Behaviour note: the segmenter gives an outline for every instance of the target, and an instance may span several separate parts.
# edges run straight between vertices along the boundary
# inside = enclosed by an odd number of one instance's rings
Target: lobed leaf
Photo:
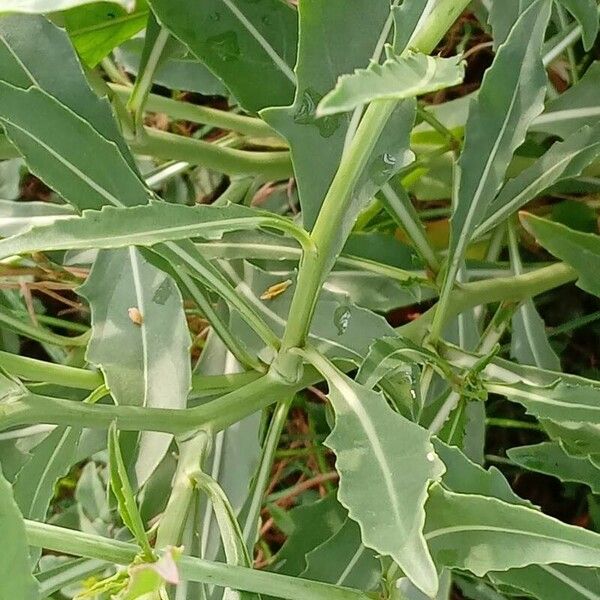
[[[155,201],[148,204],[127,208],[106,205],[99,211],[85,210],[81,216],[55,222],[47,226],[36,227],[22,234],[0,242],[0,256],[6,256],[45,250],[103,248],[120,248],[130,246],[153,246],[162,242],[200,237],[210,240],[220,239],[225,232],[266,227],[295,229],[287,219],[263,211],[259,211],[238,205],[220,206],[201,205],[193,207]]]
[[[393,54],[391,48],[387,46],[387,58],[382,64],[372,61],[366,69],[357,69],[353,74],[340,76],[333,90],[325,95],[317,107],[316,114],[318,118],[352,110],[365,104],[376,100],[393,99],[399,100],[422,95],[458,84],[464,79],[464,65],[459,56],[446,59],[413,52],[408,52],[401,55]]]
[[[437,575],[422,533],[425,516],[424,507],[429,483],[440,478],[445,468],[433,450],[428,432],[392,410],[382,396],[355,382],[340,372],[327,360],[312,351],[307,357],[326,379],[329,387],[328,395],[336,415],[335,425],[325,444],[336,452],[336,467],[340,475],[338,499],[348,509],[350,517],[359,523],[363,543],[368,547],[395,560],[410,580],[424,593],[432,595],[437,591]]]
[[[150,407],[186,408],[191,379],[191,370],[189,358],[190,337],[183,310],[183,299],[173,279],[146,260],[137,249],[130,247],[125,249],[99,253],[89,277],[77,291],[89,301],[92,313],[92,334],[86,354],[87,360],[101,368],[107,385],[118,404]],[[172,436],[155,432],[141,432],[134,465],[135,485],[140,486],[146,481],[167,452]]]

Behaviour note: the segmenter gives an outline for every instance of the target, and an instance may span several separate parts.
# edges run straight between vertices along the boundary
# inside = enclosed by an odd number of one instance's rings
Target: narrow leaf
[[[542,419],[548,419],[558,422],[578,422],[594,424],[600,424],[600,392],[597,388],[575,385],[560,380],[554,385],[543,387],[523,383],[505,384],[500,385],[492,383],[486,385],[487,391],[504,395],[510,400],[521,404],[526,407],[528,413]]]
[[[584,168],[594,161],[600,153],[600,124],[593,127],[585,126],[571,134],[564,142],[557,142],[540,158],[516,177],[510,180],[505,184],[496,198],[491,204],[482,223],[477,227],[474,236],[478,237],[491,229],[541,194],[550,187],[560,182],[580,175]]]
[[[145,556],[146,560],[151,561],[155,558],[149,543],[139,511],[127,475],[126,469],[120,449],[118,433],[114,423],[110,428],[108,434],[108,447],[110,471],[110,480],[111,488],[118,502],[119,513],[124,523],[134,536]]]
[[[340,372],[326,359],[313,351],[306,356],[328,381],[329,396],[336,414],[335,426],[325,443],[336,453],[336,467],[340,475],[339,500],[348,509],[350,517],[359,524],[364,545],[382,554],[392,557],[416,586],[425,593],[435,595],[437,586],[437,576],[422,534],[424,519],[424,508],[429,482],[439,479],[445,469],[437,457],[430,442],[428,432],[395,412],[388,406],[382,396],[356,383]],[[380,518],[382,514],[388,515],[384,521]]]
[[[25,89],[33,85],[40,88],[88,122],[103,136],[117,145],[121,153],[130,166],[135,170],[135,163],[126,143],[122,137],[112,113],[110,103],[106,97],[99,98],[92,90],[85,77],[77,55],[65,30],[56,26],[41,15],[22,15],[14,14],[0,18],[0,79],[17,87]],[[62,65],[59,70],[55,69],[56,64]]]
[[[453,493],[445,490],[440,486],[432,487],[427,505],[426,540],[437,565],[467,570],[480,577],[491,571],[503,571],[535,564],[545,565],[555,563],[596,567],[600,567],[600,535],[579,527],[571,526],[526,507],[509,504],[495,498]]]
[[[306,554],[306,561],[307,567],[299,576],[308,579],[326,582],[341,586],[364,590],[373,590],[379,582],[381,575],[381,565],[375,552],[362,544],[359,526],[352,519],[347,518],[341,528],[327,540]]]
[[[114,142],[108,141],[88,122],[42,90],[35,88],[23,90],[0,81],[0,120],[5,126],[7,134],[25,158],[30,169],[78,209],[99,208],[106,203],[120,206],[146,203],[151,195],[140,178],[132,169]]]
[[[124,8],[103,2],[73,8],[63,14],[64,24],[71,40],[83,62],[90,67],[94,67],[116,47],[123,42],[131,38],[145,27],[148,20],[149,11],[146,2],[142,0],[137,0],[135,10],[129,11]]]
[[[14,499],[11,487],[0,471],[0,527],[4,548],[0,558],[0,588],[4,597],[16,600],[36,600],[40,598],[37,582],[31,574],[27,541],[23,518]]]
[[[29,230],[33,227],[54,223],[57,220],[73,216],[73,211],[71,207],[67,205],[62,205],[45,202],[21,202],[4,200],[0,200],[0,236],[7,237],[22,233]]]
[[[489,577],[494,583],[507,585],[516,588],[541,600],[563,600],[567,598],[571,600],[600,600],[600,570],[591,568],[578,567],[556,564],[551,565],[535,565],[521,569],[515,569],[505,572],[490,573]]]
[[[552,222],[530,214],[521,215],[521,221],[528,231],[534,235],[537,241],[552,254],[564,261],[576,270],[579,277],[577,285],[593,295],[600,296],[600,281],[598,277],[600,266],[600,235],[584,233],[573,230],[561,224]]]
[[[357,69],[353,74],[340,76],[334,89],[321,100],[317,108],[317,118],[351,110],[374,100],[393,99],[404,99],[425,94],[458,84],[464,79],[464,67],[459,56],[445,59],[412,52],[396,55],[387,47],[388,55],[384,63],[371,62],[367,69]]]
[[[476,100],[472,103],[466,128],[465,146],[459,162],[460,172],[455,210],[452,219],[450,247],[453,268],[449,272],[454,276],[475,228],[483,217],[501,185],[514,151],[523,142],[530,123],[542,111],[546,81],[546,74],[540,58],[541,48],[551,9],[551,3],[547,0],[536,0],[519,18],[505,42],[498,50],[492,67],[486,72]]]
[[[582,29],[582,34],[584,48],[587,52],[591,49],[597,37],[599,29],[599,21],[598,8],[596,0],[559,0],[559,3],[563,5],[573,16],[578,22]]]
[[[192,207],[155,201],[148,204],[127,208],[117,208],[107,205],[99,211],[85,210],[81,216],[54,223],[49,226],[35,227],[23,234],[0,242],[0,255],[6,256],[44,250],[102,248],[120,248],[130,246],[150,246],[170,240],[182,240],[198,237],[210,240],[220,239],[225,232],[265,227],[294,229],[292,222],[267,212],[236,205],[222,207],[206,205]]]
[[[446,471],[442,478],[442,484],[450,490],[457,493],[472,494],[497,498],[511,504],[518,504],[531,507],[531,504],[514,493],[505,477],[498,469],[492,466],[487,470],[468,459],[466,455],[456,447],[448,445],[437,438],[433,438],[433,445],[438,455],[445,465]]]
[[[514,462],[527,469],[554,476],[562,481],[582,483],[588,485],[594,493],[600,493],[600,468],[586,457],[571,456],[559,442],[546,442],[539,444],[512,448],[507,451],[507,456]]]
[[[541,131],[552,135],[556,135],[564,139],[585,125],[596,126],[600,113],[600,107],[598,103],[597,91],[600,80],[600,62],[594,62],[587,70],[581,80],[556,98],[549,101],[546,105],[544,113],[534,120],[531,131]]]

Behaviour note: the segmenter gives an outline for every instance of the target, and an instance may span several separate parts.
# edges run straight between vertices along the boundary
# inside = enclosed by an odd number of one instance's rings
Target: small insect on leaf
[[[282,282],[273,285],[269,287],[266,291],[261,294],[260,299],[263,300],[271,300],[275,298],[285,292],[292,284],[292,280],[289,279]]]
[[[143,317],[141,313],[137,307],[130,307],[128,310],[128,315],[131,321],[135,324],[139,326],[143,325]]]

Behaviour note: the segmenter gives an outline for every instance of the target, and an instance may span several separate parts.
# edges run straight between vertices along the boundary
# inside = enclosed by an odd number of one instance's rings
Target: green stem
[[[470,308],[497,302],[518,302],[573,281],[577,279],[577,274],[572,268],[564,263],[556,264],[529,272],[522,275],[492,279],[465,284],[454,289],[449,298],[442,327],[451,318]],[[418,319],[397,329],[399,334],[414,341],[421,341],[426,335],[438,309],[438,304],[426,312]]]
[[[12,311],[0,306],[0,324],[13,331],[26,337],[48,344],[67,347],[86,346],[89,339],[89,333],[85,333],[79,336],[71,337],[56,334],[46,329],[32,325],[21,319],[13,315]]]
[[[243,537],[247,547],[250,551],[255,544],[258,531],[258,523],[265,490],[270,478],[272,465],[283,428],[286,422],[289,409],[293,396],[291,395],[278,403],[273,413],[262,449],[259,465],[252,486],[250,503],[243,527]]]
[[[306,254],[300,265],[298,283],[290,308],[288,321],[283,337],[281,351],[273,365],[284,378],[292,381],[296,379],[300,364],[299,358],[290,353],[291,348],[304,346],[321,287],[341,250],[351,229],[340,231],[340,224],[349,221],[347,213],[354,189],[385,125],[398,103],[395,99],[372,102],[366,110],[354,136],[344,153],[339,168],[325,197],[311,235],[317,251],[312,255]],[[443,37],[451,25],[467,6],[470,0],[440,0],[423,26],[409,43],[412,47],[424,53],[430,53]]]
[[[178,546],[181,542],[181,538],[187,517],[195,495],[196,486],[192,476],[201,468],[204,458],[210,449],[211,441],[210,435],[206,431],[201,431],[188,440],[179,442],[179,459],[171,493],[166,509],[160,519],[155,545],[156,549],[163,549],[169,546]]]
[[[138,154],[169,160],[185,161],[191,164],[200,164],[204,167],[231,175],[259,175],[267,179],[277,180],[289,178],[293,173],[289,152],[285,151],[266,152],[246,151],[233,148],[221,147],[213,143],[189,137],[182,136],[146,127],[142,137],[130,141],[132,149]]]
[[[289,319],[283,336],[281,353],[278,358],[276,367],[286,378],[293,380],[299,365],[299,358],[288,353],[291,348],[304,346],[321,286],[343,247],[349,231],[341,235],[336,233],[345,217],[355,187],[369,159],[381,132],[397,103],[394,99],[373,103],[368,107],[349,148],[344,157],[324,200],[311,235],[316,251],[312,254],[305,253],[299,269],[298,281],[289,312]]]
[[[101,372],[71,367],[47,362],[6,352],[0,350],[0,367],[18,377],[33,381],[40,381],[65,387],[87,390],[94,390],[105,382]]]
[[[285,396],[317,383],[321,378],[314,369],[306,368],[300,380],[293,384],[283,380],[274,374],[270,373],[213,401],[193,408],[183,409],[171,409],[103,405],[88,406],[75,401],[32,395],[0,405],[0,429],[40,423],[62,425],[78,426],[107,429],[115,421],[119,430],[139,431],[143,430],[182,434],[199,429],[209,429],[215,433],[270,405]]]
[[[398,194],[388,183],[382,187],[382,195],[384,207],[398,225],[404,230],[418,252],[434,273],[439,271],[440,265],[435,252],[427,237],[417,212],[413,206],[408,195],[404,189],[401,189]]]
[[[319,582],[205,560],[189,556],[181,556],[177,563],[181,577],[185,580],[194,581],[293,600],[304,598],[312,600],[369,600],[369,596],[360,591]],[[63,554],[76,555],[103,560],[123,565],[131,564],[139,552],[139,548],[133,544],[28,520],[25,524],[28,543],[32,546],[39,547]]]
[[[232,180],[228,188],[211,204],[214,206],[222,206],[228,203],[239,204],[243,200],[251,186],[252,182],[252,178],[241,178],[243,179]]]
[[[269,138],[279,138],[278,134],[263,121],[259,119],[237,114],[235,112],[225,111],[180,101],[149,93],[145,107],[147,111],[166,113],[170,118],[209,125],[222,129],[234,131],[247,136],[258,138],[264,137]],[[117,84],[109,84],[113,92],[123,101],[127,102],[131,93],[131,87]]]
[[[139,73],[126,105],[128,110],[134,115],[134,122],[137,127],[143,128],[143,118],[144,106],[147,100],[153,81],[154,74],[159,63],[160,59],[170,35],[167,29],[161,27],[150,52],[145,66],[142,73]]]

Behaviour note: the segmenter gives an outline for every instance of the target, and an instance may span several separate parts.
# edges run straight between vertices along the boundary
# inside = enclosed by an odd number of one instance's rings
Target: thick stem
[[[145,430],[181,434],[200,429],[207,429],[217,432],[268,406],[286,396],[318,382],[321,378],[314,369],[306,368],[300,380],[292,384],[271,373],[264,376],[211,402],[189,409],[171,409],[149,408],[132,406],[86,405],[79,402],[42,396],[30,395],[18,400],[0,404],[0,429],[40,423],[107,429],[114,421],[119,430],[141,431]]]
[[[277,138],[278,134],[263,121],[259,119],[238,114],[234,112],[224,111],[167,98],[153,94],[149,94],[145,105],[146,111],[165,113],[171,118],[209,125],[222,129],[231,130],[252,137],[268,137]],[[109,84],[110,88],[122,101],[127,102],[133,89],[127,85]]]
[[[144,135],[139,138],[130,141],[132,149],[138,154],[170,160],[184,161],[193,164],[200,164],[204,167],[231,175],[259,175],[271,180],[286,179],[293,175],[293,171],[289,152],[282,151],[270,152],[245,151],[232,148],[221,147],[216,144],[193,138],[173,134],[146,127]]]
[[[196,486],[192,476],[202,467],[203,460],[211,445],[210,434],[204,431],[200,431],[191,438],[187,440],[179,442],[179,460],[171,494],[166,508],[160,520],[155,545],[156,549],[163,549],[169,546],[178,546],[181,542],[181,538],[190,508],[194,499]]]
[[[260,461],[252,487],[251,499],[243,527],[243,537],[249,552],[254,547],[258,531],[258,524],[264,493],[270,478],[272,465],[282,431],[287,419],[289,409],[293,396],[291,395],[279,402],[274,411],[262,449]]]
[[[517,276],[492,279],[465,284],[453,290],[449,298],[444,320],[441,327],[451,318],[470,308],[497,302],[518,302],[573,281],[577,280],[577,274],[572,268],[564,263],[557,263],[553,265]],[[437,311],[437,305],[426,312],[418,319],[397,329],[399,334],[419,343],[426,335]]]
[[[273,365],[283,377],[292,381],[296,379],[300,360],[288,351],[293,348],[304,346],[321,286],[339,254],[351,230],[339,232],[341,223],[348,220],[345,216],[356,184],[386,123],[397,105],[396,99],[372,102],[367,109],[349,146],[345,152],[337,172],[324,200],[312,233],[316,254],[306,255],[300,266],[297,285],[290,309],[288,321],[283,337],[281,351]],[[440,0],[409,44],[414,48],[425,53],[430,53],[471,0]]]
[[[372,103],[362,119],[356,134],[342,161],[326,196],[311,235],[317,252],[305,255],[300,267],[296,289],[290,308],[288,321],[282,341],[282,349],[276,368],[287,378],[293,381],[299,362],[298,357],[288,354],[291,348],[303,346],[305,342],[321,287],[327,275],[341,251],[351,228],[341,236],[336,232],[342,223],[354,190],[381,132],[397,103],[394,99]]]
[[[182,556],[177,563],[181,577],[185,580],[194,581],[294,600],[305,598],[313,600],[369,600],[369,596],[360,591],[304,579],[255,570],[248,568],[209,561],[189,556]],[[131,564],[140,550],[133,544],[32,521],[26,519],[25,524],[28,542],[31,546],[43,548],[64,554],[84,556],[124,565]]]

